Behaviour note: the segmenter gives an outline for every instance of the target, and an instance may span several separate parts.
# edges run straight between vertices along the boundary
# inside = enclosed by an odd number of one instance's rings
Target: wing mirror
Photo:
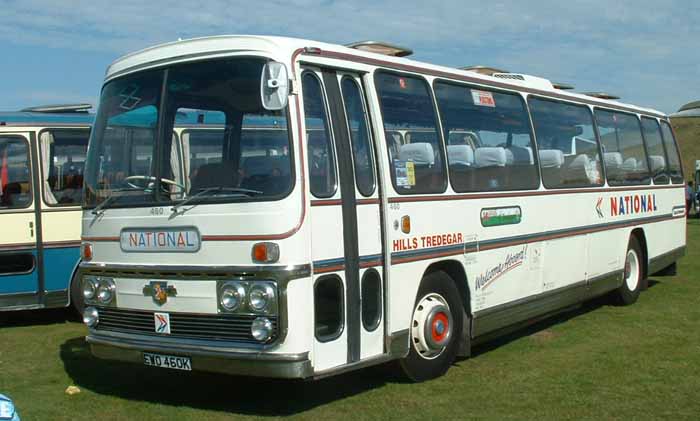
[[[284,64],[272,61],[265,63],[262,71],[261,82],[261,100],[263,107],[267,110],[281,110],[287,106],[289,91],[289,82],[287,70]]]

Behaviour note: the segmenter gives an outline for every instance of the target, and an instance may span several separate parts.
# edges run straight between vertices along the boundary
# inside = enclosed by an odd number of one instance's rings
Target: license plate
[[[150,366],[165,368],[188,371],[192,371],[191,358],[187,357],[175,356],[151,353],[144,352],[143,356],[145,365]]]

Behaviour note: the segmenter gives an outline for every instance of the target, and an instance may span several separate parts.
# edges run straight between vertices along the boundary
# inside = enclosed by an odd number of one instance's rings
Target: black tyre
[[[643,254],[639,242],[635,236],[632,236],[629,242],[627,252],[625,256],[625,261],[623,279],[623,283],[615,292],[616,301],[621,305],[630,305],[636,302],[641,291],[645,288],[646,280],[644,271]]]
[[[70,290],[70,295],[71,305],[78,314],[78,316],[82,318],[83,313],[85,306],[84,300],[82,292],[80,285],[80,281],[78,279],[74,279],[71,283]]]
[[[406,376],[413,381],[419,382],[435,378],[444,374],[455,360],[463,327],[463,306],[457,289],[452,279],[445,273],[441,271],[436,271],[424,277],[419,288],[413,311],[410,332],[410,350],[408,355],[400,361],[401,368]]]

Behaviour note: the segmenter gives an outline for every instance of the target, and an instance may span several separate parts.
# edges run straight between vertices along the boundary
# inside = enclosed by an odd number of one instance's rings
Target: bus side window
[[[599,136],[603,145],[605,167],[609,185],[624,185],[649,184],[651,179],[649,172],[647,155],[644,146],[640,122],[636,115],[606,110],[596,109],[595,114],[599,132]]]
[[[375,188],[375,182],[373,169],[374,167],[372,156],[371,144],[365,110],[360,89],[357,83],[349,77],[344,77],[342,81],[342,94],[346,112],[352,144],[353,160],[357,187],[360,193],[364,196],[371,196]]]
[[[650,170],[654,183],[659,184],[668,184],[669,180],[667,169],[667,165],[668,161],[666,152],[664,147],[659,124],[654,118],[642,117],[642,126],[644,138],[649,156],[649,160]]]
[[[451,181],[453,189],[458,192],[535,189],[540,186],[533,153],[534,149],[529,121],[524,102],[520,95],[471,88],[467,86],[445,82],[436,82],[434,87],[439,110],[445,136],[448,140],[447,153]]]
[[[313,195],[320,198],[332,197],[336,193],[337,185],[336,170],[325,104],[319,79],[311,72],[306,72],[303,76],[303,95],[307,141],[310,190]]]
[[[679,151],[670,126],[667,121],[662,121],[661,126],[662,128],[663,140],[668,156],[668,168],[672,183],[677,184],[683,184],[684,182]]]
[[[440,193],[445,191],[447,180],[443,156],[443,144],[437,129],[436,115],[428,84],[423,78],[393,74],[381,71],[376,73],[375,82],[383,119],[385,133],[406,129],[405,144],[396,145],[394,136],[386,137],[387,147],[390,152],[390,167],[392,183],[399,194]]]
[[[42,131],[39,137],[41,152],[42,171],[45,203],[50,206],[72,206],[79,205],[82,199],[83,176],[89,135],[89,130],[57,129]]]
[[[31,187],[31,176],[29,172],[29,157],[27,141],[19,136],[2,136],[0,139],[0,209],[15,208],[23,208],[28,207],[32,200]]]
[[[543,183],[548,188],[561,188],[599,186],[603,184],[602,173],[602,167],[597,140],[595,135],[592,115],[588,107],[579,105],[531,97],[529,103],[533,124],[538,141],[539,154]]]

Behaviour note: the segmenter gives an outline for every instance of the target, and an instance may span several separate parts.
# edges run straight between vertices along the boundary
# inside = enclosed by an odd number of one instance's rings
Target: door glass
[[[311,193],[315,196],[321,198],[331,197],[335,194],[337,183],[334,158],[332,150],[326,109],[319,79],[312,72],[306,72],[303,77],[303,89],[305,120],[306,127],[310,184]]]
[[[353,158],[357,188],[363,196],[372,196],[375,186],[371,145],[365,110],[360,89],[357,83],[351,77],[345,77],[342,81],[342,94],[349,127],[352,146]]]
[[[40,142],[43,169],[44,197],[45,203],[51,206],[67,206],[80,204],[82,196],[83,177],[89,132],[87,129],[69,130],[48,130],[41,133]]]
[[[29,164],[28,145],[25,139],[17,136],[2,136],[0,139],[0,209],[17,208],[26,208],[31,202],[31,176]]]

